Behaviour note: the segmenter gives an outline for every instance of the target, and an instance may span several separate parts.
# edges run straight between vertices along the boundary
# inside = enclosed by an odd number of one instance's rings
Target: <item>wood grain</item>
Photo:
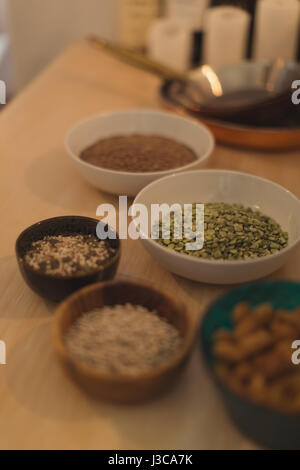
[[[0,366],[0,449],[127,449],[168,449],[253,449],[255,445],[239,434],[229,420],[203,364],[199,348],[195,351],[179,384],[169,394],[150,404],[133,407],[119,407],[93,401],[66,378],[55,357],[51,341],[54,305],[45,302],[29,290],[19,274],[14,252],[14,244],[19,232],[38,220],[60,215],[84,215],[94,217],[98,205],[103,202],[117,203],[117,198],[102,193],[87,185],[74,170],[65,153],[63,143],[66,132],[78,120],[103,111],[137,107],[159,107],[157,88],[160,82],[145,72],[136,70],[80,41],[64,52],[0,114],[1,139],[0,144],[0,210],[2,225],[0,251],[1,301],[0,318],[0,339],[7,342],[7,366]],[[228,288],[195,283],[181,279],[165,271],[145,252],[140,243],[131,240],[122,242],[123,253],[118,276],[122,279],[139,279],[154,282],[171,294],[186,302],[198,321],[208,303]],[[300,197],[300,152],[274,154],[236,150],[218,146],[210,163],[210,167],[244,171],[270,179],[283,185]],[[277,278],[300,279],[300,251],[286,267],[272,276]]]

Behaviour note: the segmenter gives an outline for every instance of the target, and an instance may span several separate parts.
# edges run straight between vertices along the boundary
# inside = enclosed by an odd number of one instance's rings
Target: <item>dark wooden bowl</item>
[[[39,222],[29,227],[20,234],[16,242],[16,255],[21,273],[25,281],[33,291],[50,301],[59,302],[75,291],[89,284],[99,281],[111,280],[114,277],[118,267],[121,251],[119,238],[113,239],[109,239],[108,243],[117,250],[115,255],[107,260],[98,270],[90,274],[65,277],[59,277],[38,272],[31,268],[24,260],[24,255],[31,246],[32,242],[42,239],[45,236],[79,234],[96,234],[96,228],[99,221],[91,218],[76,216],[64,216],[49,219]]]
[[[100,283],[84,288],[67,299],[57,308],[55,320],[54,346],[60,360],[69,375],[87,391],[98,398],[121,403],[130,403],[143,401],[153,398],[171,386],[183,368],[193,345],[195,326],[191,315],[184,304],[151,286],[134,282],[124,281],[111,281],[113,282]],[[143,306],[152,310],[157,310],[158,314],[168,319],[180,332],[183,338],[180,348],[171,360],[161,366],[150,371],[135,375],[119,375],[103,372],[87,365],[80,360],[70,355],[65,344],[65,337],[72,324],[83,314],[96,308],[100,308],[105,305],[125,304],[127,303]]]

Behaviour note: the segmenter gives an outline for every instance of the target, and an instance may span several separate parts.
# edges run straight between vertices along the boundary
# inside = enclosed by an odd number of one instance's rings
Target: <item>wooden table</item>
[[[95,216],[96,207],[103,201],[117,203],[117,198],[103,194],[85,183],[73,168],[65,153],[63,142],[67,130],[77,121],[90,115],[103,111],[134,107],[159,107],[157,94],[158,80],[144,72],[136,70],[80,42],[64,52],[0,114],[1,139],[0,144],[1,185],[0,210],[2,226],[0,252],[0,272],[1,280],[0,339],[7,343],[7,365],[0,367],[0,449],[148,449],[249,449],[257,448],[233,427],[203,366],[200,350],[196,350],[178,386],[166,396],[152,403],[133,407],[107,405],[93,401],[77,388],[63,373],[53,353],[51,339],[54,306],[44,301],[29,290],[18,271],[14,253],[14,243],[21,230],[36,221],[58,215],[80,215]],[[183,280],[167,272],[151,259],[139,242],[124,241],[119,276],[132,277],[154,282],[188,302],[198,320],[206,305],[226,288],[203,285]],[[281,184],[300,197],[300,152],[274,155],[217,147],[209,167],[240,170],[265,177]],[[274,277],[300,279],[300,251],[297,256]]]

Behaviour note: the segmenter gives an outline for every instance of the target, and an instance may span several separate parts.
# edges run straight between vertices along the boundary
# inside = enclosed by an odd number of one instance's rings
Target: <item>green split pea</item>
[[[265,256],[276,253],[286,247],[288,243],[288,233],[284,232],[276,221],[260,212],[250,208],[246,208],[240,204],[228,204],[220,202],[221,203],[209,203],[205,204],[204,215],[204,245],[202,249],[190,251],[186,249],[186,244],[195,241],[185,237],[185,233],[183,233],[183,237],[179,239],[175,236],[179,229],[176,225],[176,218],[172,212],[170,219],[170,239],[158,238],[157,242],[167,248],[183,254],[204,259],[225,260],[232,260],[251,259]],[[192,229],[195,230],[196,224],[196,203],[194,203],[192,214]],[[162,237],[164,222],[159,222],[159,237]]]

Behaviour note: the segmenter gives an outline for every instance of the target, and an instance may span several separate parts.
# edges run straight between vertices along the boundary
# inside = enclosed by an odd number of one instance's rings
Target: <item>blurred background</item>
[[[51,0],[47,1],[33,0],[0,0],[0,24],[2,35],[1,42],[9,49],[8,58],[1,44],[2,62],[0,70],[0,75],[3,80],[10,74],[9,89],[12,94],[18,91],[27,83],[63,48],[73,41],[90,33],[96,33],[113,40],[117,33],[117,0]]]
[[[73,41],[90,34],[96,34],[113,41],[117,41],[131,48],[144,51],[152,57],[180,70],[185,70],[197,66],[204,62],[214,66],[218,66],[239,61],[245,58],[270,59],[281,57],[287,60],[295,60],[298,54],[299,20],[300,0],[108,0],[0,0],[0,78],[7,83],[8,93],[12,96],[21,89],[61,50]]]

